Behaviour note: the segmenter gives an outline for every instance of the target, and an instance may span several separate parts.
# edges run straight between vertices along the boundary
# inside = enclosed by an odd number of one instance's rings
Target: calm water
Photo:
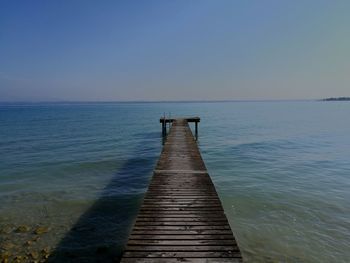
[[[32,251],[50,250],[50,261],[88,261],[96,258],[106,261],[116,258],[126,240],[161,149],[160,126],[157,119],[164,113],[181,116],[197,115],[201,117],[199,146],[208,169],[218,191],[233,230],[247,262],[350,262],[350,103],[344,102],[233,102],[229,103],[160,103],[60,104],[0,104],[0,212],[1,250],[13,255],[27,255]],[[46,228],[47,233],[37,235],[32,232],[38,227]]]

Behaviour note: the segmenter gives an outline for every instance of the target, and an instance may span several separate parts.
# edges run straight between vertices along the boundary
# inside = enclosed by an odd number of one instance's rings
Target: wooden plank
[[[152,235],[153,234],[145,235],[139,235],[135,233],[131,234],[129,240],[137,239],[150,240],[198,240],[202,239],[209,240],[216,240],[218,241],[227,239],[232,240],[232,233],[230,232],[226,232],[226,234],[214,235],[210,233],[206,234],[205,233],[199,234],[179,235],[180,234],[172,235],[156,235],[158,234]]]
[[[140,218],[141,217],[137,218],[136,222],[204,222],[223,222],[228,223],[226,218],[218,217],[152,217]]]
[[[192,262],[196,263],[223,262],[242,262],[241,254],[226,217],[219,198],[201,157],[199,150],[186,121],[182,120],[173,120],[173,125],[165,142],[162,153],[154,172],[153,176],[126,246],[121,263],[147,262],[170,262]]]
[[[238,251],[238,247],[235,247],[231,245],[196,245],[198,246],[192,245],[144,245],[146,246],[140,245],[134,245],[128,244],[128,245],[125,250],[126,251],[150,251],[154,252],[158,251],[175,252],[186,252],[199,251],[203,252],[214,251]]]
[[[144,203],[190,203],[188,202],[197,203],[216,203],[220,204],[220,202],[215,198],[166,198],[145,198],[144,201]]]
[[[176,215],[180,216],[181,215],[191,215],[195,217],[196,216],[224,216],[224,211],[222,210],[218,212],[214,213],[212,213],[212,211],[197,210],[195,211],[186,211],[180,210],[182,211],[168,211],[165,213],[159,213],[158,216],[170,216]],[[153,216],[151,217],[157,216],[152,210],[146,210],[144,211],[139,213],[140,216]]]
[[[219,207],[170,207],[170,208],[155,207],[153,208],[142,208],[139,210],[143,212],[147,211],[156,213],[160,213],[162,212],[166,213],[170,211],[175,212],[183,211],[194,212],[204,212],[212,213],[223,212],[223,209]]]
[[[146,194],[145,199],[161,199],[165,200],[168,199],[172,199],[176,198],[178,200],[185,199],[193,199],[206,200],[217,199],[217,195],[212,194],[212,195],[201,193],[203,194],[197,194],[192,193],[188,194],[182,194],[184,195],[175,194],[159,195],[161,194],[155,195],[147,195]]]
[[[143,235],[141,234],[148,235],[194,235],[198,234],[203,235],[223,235],[227,234],[228,235],[232,235],[232,231],[228,229],[226,230],[194,230],[191,229],[182,231],[181,230],[174,232],[175,231],[157,230],[146,231],[140,230],[134,230],[132,233],[132,234],[137,235]]]
[[[212,211],[196,210],[192,210],[183,211],[185,210],[182,210],[178,211],[166,211],[166,213],[158,213],[159,216],[170,215],[168,216],[175,215],[184,215],[203,216],[215,216],[213,215],[220,216],[224,216],[224,211],[222,210],[220,211],[216,211],[214,214]],[[153,210],[146,210],[138,213],[140,214],[138,215],[143,215],[147,216],[149,215],[156,216]]]
[[[208,221],[212,222],[215,221],[222,222],[226,222],[227,224],[227,220],[226,218],[218,217],[173,217],[175,218],[169,217],[154,217],[150,218],[150,217],[143,218],[138,217],[136,222],[199,222],[203,221],[207,222]]]
[[[197,226],[208,227],[204,229],[210,229],[209,226],[218,228],[230,230],[229,225],[227,222],[221,221],[212,221],[192,222],[174,222],[170,221],[166,222],[149,222],[145,221],[147,222],[138,222],[133,226],[137,229],[134,230],[140,229],[146,226],[147,226],[151,229],[153,226],[155,230],[157,226],[158,227],[164,227],[164,229],[168,229],[165,227],[185,227],[185,230],[195,230],[193,227]],[[159,230],[162,228],[158,228]]]
[[[208,258],[212,257],[217,258],[217,257],[230,258],[228,257],[237,258],[241,258],[241,255],[239,251],[197,251],[193,250],[195,251],[184,251],[186,252],[179,251],[181,252],[175,251],[125,251],[123,255],[123,257],[135,257],[162,258],[166,257],[181,258],[185,257],[192,258],[190,257],[199,258]]]
[[[230,245],[234,244],[234,239],[218,240],[167,240],[152,240],[136,239],[132,239],[134,240],[129,240],[128,244],[131,245],[153,245],[180,246],[184,246],[188,245],[190,246],[211,245],[217,245],[218,241],[221,245]]]
[[[142,257],[144,258],[124,258],[123,261],[125,263],[177,263],[182,262],[187,263],[241,263],[243,259],[237,258],[181,258],[181,261],[177,258],[146,258]]]
[[[136,218],[146,218],[144,217],[151,218],[172,218],[181,217],[185,218],[190,217],[203,217],[208,218],[206,217],[217,218],[222,218],[223,216],[223,214],[210,213],[182,213],[178,212],[174,214],[169,213],[163,214],[154,215],[153,213],[139,213],[138,217]]]
[[[221,204],[219,203],[206,203],[198,204],[194,203],[184,204],[179,203],[177,204],[167,204],[156,203],[152,204],[143,204],[143,208],[145,209],[150,208],[159,208],[163,209],[172,208],[221,208]]]
[[[230,226],[228,225],[212,226],[214,225],[206,226],[151,226],[147,225],[149,226],[134,226],[134,230],[176,230],[176,231],[183,230],[230,230]]]

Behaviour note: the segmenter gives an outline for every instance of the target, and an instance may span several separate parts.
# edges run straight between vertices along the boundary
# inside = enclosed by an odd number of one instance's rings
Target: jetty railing
[[[162,125],[162,134],[164,138],[167,134],[167,125],[168,123],[171,124],[177,119],[175,118],[170,118],[162,117],[161,119],[160,117],[160,122]],[[195,124],[195,139],[198,140],[198,124],[200,121],[200,117],[191,117],[189,118],[185,118],[183,119],[187,121],[187,123],[192,122],[196,123]]]

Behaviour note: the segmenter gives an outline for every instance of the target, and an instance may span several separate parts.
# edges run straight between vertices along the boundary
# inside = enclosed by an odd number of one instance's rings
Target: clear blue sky
[[[0,5],[0,101],[13,100],[32,101],[55,100],[107,101],[116,100],[180,100],[309,99],[333,96],[350,96],[350,1],[309,0],[261,1],[211,0],[107,1],[69,0],[31,1],[1,0]]]

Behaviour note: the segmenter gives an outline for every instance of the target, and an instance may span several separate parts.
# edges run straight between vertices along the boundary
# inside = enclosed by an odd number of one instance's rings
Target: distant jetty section
[[[323,101],[350,101],[350,97],[333,97],[335,98],[331,97],[333,98],[327,98],[320,100]]]
[[[242,262],[241,253],[231,229],[213,183],[209,176],[201,156],[195,139],[189,127],[188,122],[195,122],[197,126],[200,119],[198,117],[183,119],[161,119],[163,136],[166,136],[164,147],[138,215],[122,257],[121,263],[170,263],[181,262],[204,263],[237,263]],[[167,122],[171,126],[169,134],[165,134]]]

